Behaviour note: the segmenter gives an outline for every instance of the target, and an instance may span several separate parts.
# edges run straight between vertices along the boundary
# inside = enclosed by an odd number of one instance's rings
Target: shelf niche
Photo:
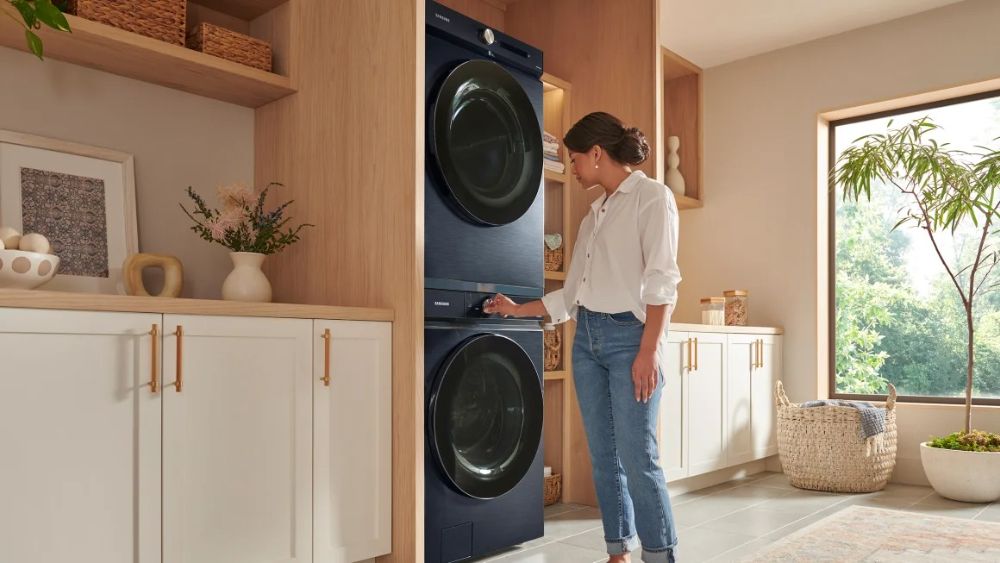
[[[661,57],[664,86],[663,90],[664,140],[662,146],[665,167],[667,154],[666,139],[671,136],[677,136],[680,142],[678,154],[680,158],[679,170],[685,181],[685,195],[676,197],[679,210],[702,207],[702,70],[694,64],[665,48],[661,48]]]

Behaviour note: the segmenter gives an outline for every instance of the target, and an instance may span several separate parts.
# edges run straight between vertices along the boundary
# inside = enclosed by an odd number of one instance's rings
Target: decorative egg
[[[19,250],[46,254],[50,252],[50,244],[47,238],[40,234],[36,233],[31,233],[25,235],[20,238],[19,245]]]
[[[0,227],[0,241],[2,241],[5,249],[18,249],[21,236],[20,232],[10,227]]]

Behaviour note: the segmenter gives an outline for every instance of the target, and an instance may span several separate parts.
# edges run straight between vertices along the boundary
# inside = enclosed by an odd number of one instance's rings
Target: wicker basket
[[[187,46],[192,49],[241,64],[269,72],[272,70],[272,49],[269,43],[213,24],[202,22],[193,29],[187,38]]]
[[[561,337],[559,329],[547,329],[543,331],[544,356],[543,365],[545,371],[552,371],[557,369],[561,362]]]
[[[553,272],[561,270],[563,263],[563,255],[564,257],[563,247],[560,247],[554,250],[549,249],[548,245],[544,245],[544,270]]]
[[[828,406],[802,408],[790,402],[784,391],[782,384],[779,380],[774,387],[777,406],[778,451],[783,470],[792,485],[804,489],[837,492],[871,492],[883,489],[894,469],[897,447],[897,432],[895,411],[896,389],[891,384],[886,405],[885,433],[865,441],[861,435],[860,413],[852,407]]]
[[[85,19],[105,24],[173,44],[184,45],[187,0],[65,0],[64,4],[66,12]]]
[[[554,504],[558,501],[561,495],[561,475],[557,474],[552,474],[554,475],[544,477],[544,505],[547,506]]]

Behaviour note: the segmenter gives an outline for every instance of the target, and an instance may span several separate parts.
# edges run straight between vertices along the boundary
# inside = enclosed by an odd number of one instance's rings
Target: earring
[[[600,167],[599,166],[599,165],[595,163],[595,169]]]

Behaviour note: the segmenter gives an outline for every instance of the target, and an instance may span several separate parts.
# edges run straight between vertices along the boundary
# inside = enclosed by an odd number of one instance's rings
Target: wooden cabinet
[[[313,535],[315,562],[354,562],[383,555],[391,551],[391,324],[375,322],[316,321],[313,336],[314,347],[312,388],[314,405],[313,473],[314,487],[314,508]]]
[[[728,426],[727,464],[733,465],[755,460],[753,435],[751,424],[753,412],[752,405],[752,378],[756,347],[759,337],[752,335],[730,334],[727,341],[728,373],[726,390]]]
[[[211,563],[219,561],[239,561],[243,563],[305,563],[311,561],[312,455],[312,320],[166,315],[163,363],[165,383],[163,390],[163,563]]]
[[[161,315],[1,309],[0,314],[0,494],[0,561],[24,563],[71,561],[82,563],[153,563],[160,559],[160,428],[161,406],[158,394],[151,393],[150,382],[158,366],[151,329],[161,323]]]
[[[0,561],[108,563],[212,563],[222,561],[249,563],[355,562],[391,552],[391,323],[381,322],[0,308],[0,492]]]
[[[690,332],[688,336],[690,340],[689,348],[693,353],[692,369],[688,371],[687,397],[688,403],[688,436],[687,445],[690,470],[691,475],[709,472],[726,466],[727,428],[727,415],[725,390],[726,380],[726,334]]]
[[[781,336],[716,332],[672,332],[668,333],[664,370],[665,386],[659,414],[659,434],[661,463],[668,481],[690,477],[770,456],[776,454],[776,412],[772,396],[775,381],[781,377]]]
[[[687,449],[688,437],[688,422],[687,409],[689,402],[687,398],[688,347],[688,334],[683,332],[669,332],[666,347],[663,353],[664,387],[661,398],[658,428],[661,466],[668,480],[688,477],[689,469]]]
[[[753,368],[751,380],[752,384],[751,397],[751,425],[753,437],[754,457],[761,458],[777,454],[777,431],[776,408],[773,395],[776,383],[782,376],[782,340],[779,336],[765,335],[759,337],[757,347],[759,356],[757,365]]]

